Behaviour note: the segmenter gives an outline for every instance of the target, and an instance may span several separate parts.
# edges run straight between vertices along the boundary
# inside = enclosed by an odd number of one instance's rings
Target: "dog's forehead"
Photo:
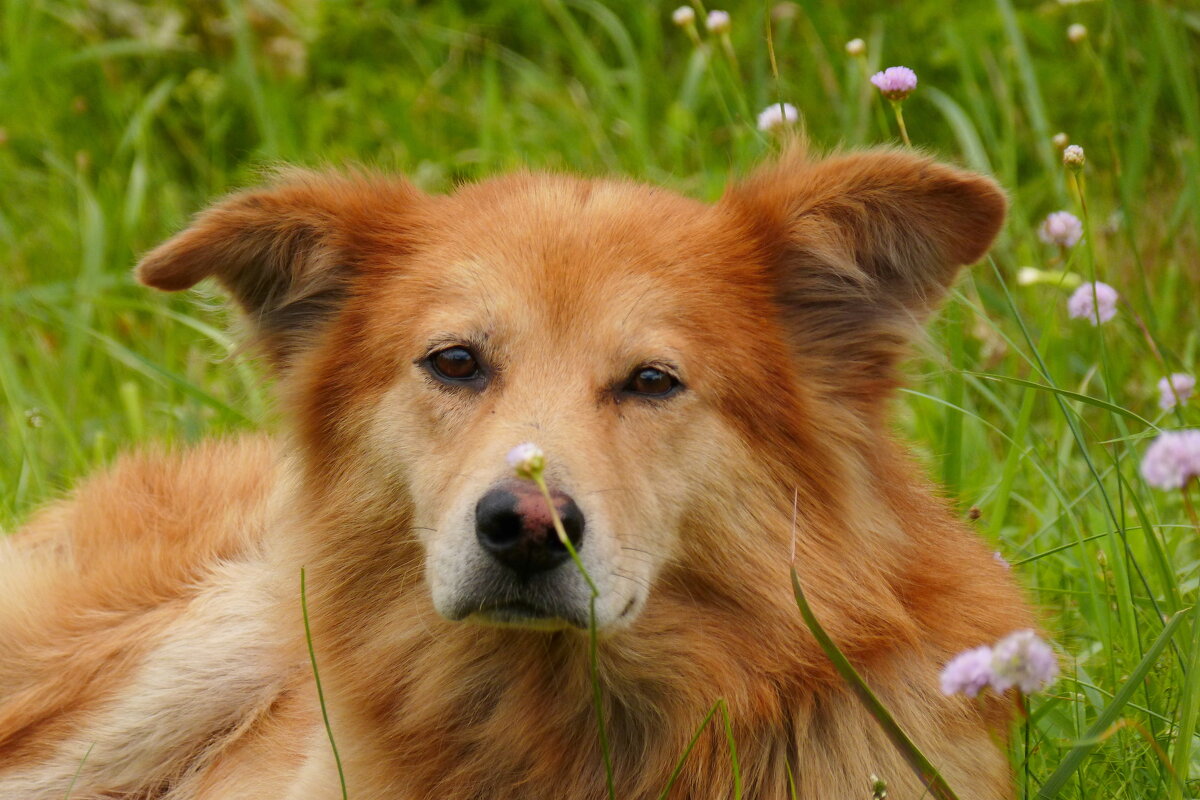
[[[422,310],[431,323],[440,317],[449,328],[456,317],[471,316],[481,325],[522,320],[530,325],[579,332],[666,324],[688,314],[693,302],[718,291],[712,278],[732,256],[721,249],[720,242],[729,238],[712,206],[637,183],[526,175],[476,185],[447,199],[439,211],[439,225],[420,259],[419,277],[430,298]]]

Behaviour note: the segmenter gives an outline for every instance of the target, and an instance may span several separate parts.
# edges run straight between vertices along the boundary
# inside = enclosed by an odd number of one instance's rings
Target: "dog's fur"
[[[933,493],[890,434],[887,412],[901,356],[960,268],[982,258],[1001,225],[1006,201],[993,182],[906,152],[883,150],[812,161],[794,152],[733,187],[713,206],[629,182],[519,173],[429,197],[400,179],[286,171],[270,187],[227,197],[139,264],[138,278],[159,289],[180,290],[213,276],[233,295],[275,373],[290,432],[123,458],[0,546],[0,798],[85,798],[336,798],[340,790],[306,651],[298,578],[306,566],[314,646],[351,799],[604,798],[606,785],[589,680],[585,588],[573,564],[557,568],[546,618],[505,626],[467,608],[489,563],[475,542],[472,511],[483,492],[512,479],[504,454],[525,439],[545,448],[550,488],[573,495],[588,520],[580,554],[598,584],[599,674],[618,799],[656,798],[710,706],[727,702],[746,798],[785,799],[790,768],[802,799],[864,798],[876,773],[899,800],[924,796],[921,784],[831,666],[798,614],[787,573],[793,564],[823,625],[963,798],[1008,798],[1005,702],[942,696],[937,671],[955,654],[1032,623],[1010,575]],[[717,721],[686,759],[672,798],[732,797],[731,752]],[[469,345],[490,366],[486,386],[449,386],[433,378],[422,358],[450,344]],[[665,398],[628,394],[624,377],[648,363],[673,373],[685,388]]]

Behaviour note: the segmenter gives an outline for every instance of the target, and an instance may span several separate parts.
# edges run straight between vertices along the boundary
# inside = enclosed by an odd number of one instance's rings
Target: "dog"
[[[896,799],[927,797],[926,789],[836,671],[799,614],[789,576],[793,567],[819,621],[960,797],[991,800],[1013,796],[1004,745],[1011,701],[944,696],[938,670],[957,653],[1034,623],[1013,577],[927,483],[888,427],[899,362],[963,266],[982,259],[1002,225],[1007,200],[993,181],[904,150],[882,149],[814,159],[792,148],[708,204],[631,181],[520,172],[428,196],[404,180],[362,172],[281,171],[266,186],[226,197],[140,261],[136,277],[153,288],[178,292],[213,277],[233,298],[276,383],[285,431],[125,456],[0,544],[0,798],[315,799],[341,797],[341,780],[353,800],[607,798],[610,774],[616,798],[731,798],[781,799],[866,798],[877,775]],[[506,465],[506,452],[527,441],[544,450],[547,497]],[[553,529],[552,503],[597,595]]]

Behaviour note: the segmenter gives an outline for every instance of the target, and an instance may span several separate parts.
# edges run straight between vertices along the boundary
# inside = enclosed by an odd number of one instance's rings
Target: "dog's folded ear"
[[[1006,197],[992,179],[937,163],[919,154],[887,149],[811,161],[794,151],[729,190],[722,200],[761,243],[784,322],[797,353],[823,374],[811,376],[851,401],[871,402],[896,384],[895,367],[923,323],[945,295],[962,266],[981,260],[999,231],[1006,211]]]
[[[378,258],[405,252],[406,218],[425,196],[403,180],[285,169],[266,187],[233,194],[197,216],[189,227],[145,255],[136,268],[136,276],[142,283],[166,291],[186,290],[207,277],[215,277],[240,306],[261,349],[276,367],[284,368],[343,303],[355,273]]]

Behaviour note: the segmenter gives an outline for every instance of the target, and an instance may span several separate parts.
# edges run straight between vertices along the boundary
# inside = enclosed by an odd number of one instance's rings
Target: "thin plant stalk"
[[[96,743],[93,741],[85,753],[78,766],[68,786],[63,800],[70,800],[70,796],[86,762]]]
[[[803,592],[794,565],[791,569],[791,578],[795,600],[803,618],[813,635],[840,675],[850,687],[905,760],[925,785],[936,800],[960,800],[958,796],[934,766],[904,730],[829,636],[816,618]]]
[[[305,631],[306,643],[311,662],[319,703],[321,710],[324,724],[334,757],[339,779],[342,800],[347,800],[348,795],[343,766],[332,729],[328,714],[314,648],[306,597],[306,572],[304,567],[301,567],[300,585],[302,613]]]
[[[711,721],[724,699],[719,699],[709,710],[678,760],[663,790],[660,794],[658,800],[665,800],[681,773],[686,760],[694,748],[705,729]]]
[[[890,103],[893,109],[894,113],[902,140],[909,149],[913,147],[907,131],[902,112],[902,102],[893,99]]]
[[[541,492],[549,509],[557,536],[567,551],[589,587],[589,659],[590,675],[593,688],[593,699],[597,720],[599,737],[605,769],[607,792],[610,800],[616,799],[611,753],[604,719],[602,690],[599,678],[598,655],[598,635],[595,611],[595,602],[599,595],[598,589],[566,533],[541,472],[537,471],[530,476]]]

